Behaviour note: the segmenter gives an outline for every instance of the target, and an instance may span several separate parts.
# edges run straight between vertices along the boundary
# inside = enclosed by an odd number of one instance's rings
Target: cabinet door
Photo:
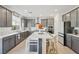
[[[23,41],[24,37],[23,38],[23,33],[20,33],[21,37],[21,40],[19,41]]]
[[[35,19],[30,19],[31,23],[31,27],[35,27]]]
[[[6,23],[7,23],[6,18],[7,17],[6,14],[6,9],[2,7],[0,11],[1,13],[1,22],[0,22],[2,27],[6,27],[7,26]]]
[[[71,27],[76,27],[76,23],[77,17],[77,10],[75,10],[71,12]]]
[[[8,38],[7,37],[3,39],[3,52],[4,54],[8,52],[10,50],[9,43],[10,43]]]
[[[28,33],[26,31],[25,33],[25,38],[29,37],[28,36]]]
[[[12,12],[8,10],[7,11],[7,27],[11,27],[12,25]]]
[[[3,38],[3,53],[6,53],[15,46],[15,43],[16,37],[17,36],[13,35],[11,36],[10,36]]]
[[[66,44],[70,49],[71,47],[71,35],[68,35],[67,33],[66,38]]]
[[[16,42],[15,43],[16,37],[16,35],[12,35],[12,37],[11,35],[9,39],[10,41],[9,40],[10,49],[11,49],[15,46]]]
[[[24,27],[27,27],[27,20],[25,18],[24,23]]]
[[[71,21],[70,17],[70,13],[66,14],[65,22],[66,21]]]
[[[72,49],[77,53],[79,53],[79,37],[77,37],[73,36],[72,39]]]
[[[45,28],[46,27],[48,26],[47,23],[48,19],[41,19],[41,22]],[[53,23],[50,19],[50,23],[52,27],[53,25],[52,26],[51,21]]]
[[[46,20],[46,22],[47,24],[45,25],[50,26],[54,26],[54,18],[50,18]]]
[[[79,7],[77,10],[78,13],[77,14],[77,27],[79,27]]]
[[[0,7],[0,27],[2,27],[2,7]]]

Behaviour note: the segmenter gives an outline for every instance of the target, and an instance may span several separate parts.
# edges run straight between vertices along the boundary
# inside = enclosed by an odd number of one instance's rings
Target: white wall
[[[58,23],[59,24],[58,27],[59,28],[58,32],[63,33],[64,33],[64,22],[62,20],[62,16],[63,15],[59,14],[59,18]]]
[[[58,13],[57,13],[54,18],[54,33],[57,34],[59,33],[57,32],[64,33],[64,25],[62,19],[62,15]]]
[[[59,15],[57,13],[54,17],[54,33],[57,34],[58,34],[58,21]]]

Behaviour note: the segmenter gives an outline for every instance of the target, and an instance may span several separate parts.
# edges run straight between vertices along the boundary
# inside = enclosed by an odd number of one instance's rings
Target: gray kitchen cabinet
[[[47,20],[48,22],[48,19],[41,19],[41,23],[42,23],[44,27],[49,26],[46,24],[48,24]],[[52,23],[53,23],[53,22],[52,21]]]
[[[35,27],[35,19],[30,19],[31,23],[31,27]]]
[[[24,32],[23,32],[19,34],[22,36],[21,37],[20,42],[24,40]]]
[[[72,50],[73,50],[77,53],[79,53],[79,37],[72,36]]]
[[[77,10],[77,27],[79,27],[79,7]]]
[[[71,21],[70,17],[70,13],[67,13],[66,16],[65,21]]]
[[[2,27],[2,12],[0,12],[0,27]],[[0,11],[2,11],[2,7],[0,7]]]
[[[9,10],[7,10],[7,27],[11,27],[12,25],[12,12]]]
[[[66,34],[66,47],[67,45],[70,49],[71,47],[71,38],[72,36],[68,34]]]
[[[27,27],[27,21],[28,20],[24,19],[24,27]]]
[[[14,35],[10,36],[9,40],[10,38],[9,42],[9,46],[11,47],[8,48],[12,49],[14,47],[15,47],[16,42],[15,44],[16,36],[17,35]]]
[[[73,10],[71,13],[71,27],[76,27],[77,25],[77,10]]]
[[[3,40],[3,47],[2,51],[3,49],[3,54],[7,53],[10,49],[9,43],[10,43],[8,38],[6,36]]]
[[[48,18],[46,22],[47,22],[47,26],[54,26],[54,18]]]
[[[26,23],[27,21],[27,27],[35,27],[35,19],[27,19]]]
[[[63,34],[59,33],[58,34],[58,38],[59,44],[60,42],[63,46],[64,44],[64,38]]]
[[[71,13],[68,13],[62,16],[62,21],[67,22],[71,21],[70,14]]]
[[[0,27],[6,27],[7,26],[6,23],[6,16],[7,18],[6,13],[6,9],[0,6],[0,19],[1,23],[0,21]]]
[[[27,37],[33,33],[29,31],[28,31],[27,32]]]
[[[12,23],[12,12],[8,10],[9,9],[2,7],[4,6],[0,6],[0,27],[11,27]]]
[[[15,48],[15,45],[16,35],[11,35],[13,36],[10,36],[3,38],[3,52],[4,54],[11,50],[14,46]]]

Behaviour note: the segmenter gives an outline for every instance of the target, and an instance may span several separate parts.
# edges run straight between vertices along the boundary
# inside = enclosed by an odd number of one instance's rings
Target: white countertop
[[[79,34],[76,35],[74,34],[67,33],[67,35],[71,35],[77,37],[79,37]]]
[[[27,30],[21,30],[19,31],[15,30],[13,31],[9,31],[5,33],[0,33],[0,39],[11,35],[17,34],[22,32],[29,31]]]

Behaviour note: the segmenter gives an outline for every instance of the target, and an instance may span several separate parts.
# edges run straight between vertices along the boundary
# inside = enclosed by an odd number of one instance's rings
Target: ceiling
[[[15,11],[20,14],[24,16],[29,16],[27,17],[31,16],[29,17],[34,17],[45,16],[43,17],[47,16],[45,17],[49,16],[53,16],[57,13],[63,14],[66,13],[71,10],[79,6],[77,5],[4,5],[4,7],[6,7],[12,10],[13,11]]]

